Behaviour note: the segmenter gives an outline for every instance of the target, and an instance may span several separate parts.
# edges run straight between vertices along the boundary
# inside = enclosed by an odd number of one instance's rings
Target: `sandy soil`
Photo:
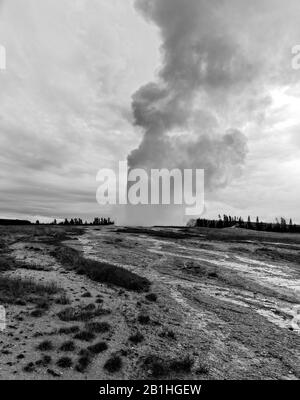
[[[84,234],[67,241],[67,245],[83,252],[86,257],[124,267],[151,280],[151,292],[157,294],[157,301],[153,302],[147,300],[144,293],[136,293],[94,282],[84,276],[65,269],[50,254],[56,246],[43,243],[43,238],[26,234],[11,234],[9,242],[11,256],[25,263],[25,267],[2,273],[8,276],[32,278],[38,282],[55,282],[65,291],[71,305],[54,304],[45,315],[35,318],[30,315],[34,307],[30,304],[7,306],[7,329],[0,334],[0,379],[132,379],[152,377],[154,371],[144,365],[146,356],[158,356],[165,360],[181,359],[188,354],[193,361],[192,371],[170,372],[171,377],[185,379],[299,379],[300,375],[300,273],[297,259],[300,249],[300,240],[268,235],[254,240],[244,232],[229,240],[223,235],[212,239],[206,231],[194,231],[185,235],[186,230],[171,229],[172,237],[168,237],[168,230],[152,229],[151,234],[146,230],[140,229],[133,233],[129,229],[105,228],[86,228]],[[103,301],[103,308],[111,310],[110,314],[98,317],[98,321],[107,321],[111,327],[110,331],[99,335],[97,339],[107,343],[108,349],[93,358],[93,362],[85,372],[78,372],[72,368],[60,368],[55,363],[62,355],[68,355],[76,365],[79,351],[91,344],[58,333],[59,328],[83,323],[60,321],[58,312],[70,306],[95,304],[100,297]],[[103,367],[106,361],[112,354],[119,354],[122,360],[122,368],[118,372],[110,373]],[[33,371],[25,372],[24,367],[39,360],[42,354],[51,355],[51,365],[34,367]],[[61,354],[60,345],[68,340],[75,341],[75,350],[70,354]],[[55,348],[50,352],[41,352],[35,348],[42,340],[50,340]],[[140,344],[130,343],[129,336],[137,332],[143,333],[144,339]],[[150,321],[144,325],[138,321],[139,314],[150,316]]]

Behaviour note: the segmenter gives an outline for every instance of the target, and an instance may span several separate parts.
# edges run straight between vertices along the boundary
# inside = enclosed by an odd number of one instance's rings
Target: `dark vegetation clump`
[[[138,344],[142,342],[143,342],[144,338],[144,336],[139,332],[135,333],[137,334],[132,335],[129,337],[129,341],[133,343],[134,344]]]
[[[37,346],[37,350],[44,351],[51,351],[55,348],[54,347],[51,341],[47,340],[46,340],[42,342]]]
[[[163,338],[168,338],[174,340],[176,339],[176,336],[174,331],[169,329],[163,329],[162,332],[159,333],[159,336]]]
[[[104,342],[99,342],[92,345],[87,348],[90,353],[94,354],[98,354],[107,350],[108,348],[107,344]]]
[[[209,373],[209,369],[208,365],[204,364],[200,364],[198,368],[197,368],[195,372],[200,375],[202,374],[205,375]]]
[[[60,334],[64,334],[68,335],[69,334],[73,334],[79,332],[80,330],[79,326],[72,326],[70,327],[60,328],[58,332]]]
[[[31,373],[35,371],[35,364],[33,362],[29,362],[31,363],[26,364],[23,369],[25,371],[23,372]]]
[[[114,355],[109,358],[104,365],[104,370],[105,368],[108,372],[113,373],[118,372],[122,367],[122,360],[118,355]]]
[[[65,293],[61,294],[57,299],[56,297],[55,303],[61,305],[66,305],[70,304],[71,301],[70,300]]]
[[[43,316],[45,314],[45,310],[39,309],[38,308],[34,310],[30,313],[31,316],[35,318],[39,318]]]
[[[163,376],[167,375],[167,367],[165,361],[160,358],[156,356],[151,355],[146,357],[143,364],[145,369],[150,372],[150,375],[155,378],[163,377]]]
[[[10,277],[6,277],[0,276],[0,302],[6,304],[15,304],[21,300],[29,303],[33,303],[37,305],[42,304],[47,304],[49,307],[49,302],[54,295],[61,291],[56,284],[52,283],[44,284],[38,283],[31,279],[23,279],[19,277],[14,278]]]
[[[111,264],[83,258],[78,251],[64,246],[59,246],[52,254],[57,260],[67,268],[74,269],[79,273],[81,273],[87,276],[94,281],[115,285],[129,290],[141,292],[142,291],[149,291],[150,283],[147,279],[139,276],[123,268]]]
[[[166,360],[159,357],[155,355],[149,355],[144,360],[144,368],[150,371],[151,376],[155,378],[159,378],[175,374],[186,373],[190,373],[193,365],[193,361],[188,355],[183,359],[176,359]]]
[[[99,306],[97,307],[93,304],[91,304],[86,306],[68,307],[64,309],[58,313],[58,317],[63,321],[87,321],[95,317],[106,315],[110,313],[110,311],[103,308]]]
[[[109,331],[110,330],[110,326],[109,323],[105,322],[89,322],[91,323],[87,323],[85,328],[86,328],[87,331],[94,333],[104,333]]]
[[[51,362],[52,360],[50,356],[48,355],[43,355],[41,359],[36,362],[36,366],[40,366],[44,367],[48,366]]]
[[[5,254],[0,254],[0,272],[2,272],[12,270],[16,268],[20,265],[20,262],[18,262],[11,257]],[[2,248],[1,246],[1,241],[0,244],[0,252],[1,250],[3,251],[5,247],[3,243]]]
[[[140,314],[138,317],[138,322],[143,325],[145,325],[149,323],[150,321],[150,317],[148,315]]]
[[[185,358],[181,360],[179,359],[172,360],[169,364],[169,366],[170,370],[175,372],[176,373],[182,373],[180,372],[186,373],[190,372],[193,365],[193,363],[192,359],[188,356],[185,357]]]
[[[76,347],[73,341],[68,341],[66,342],[65,342],[61,345],[60,350],[64,352],[70,352],[74,351]]]
[[[156,302],[157,300],[157,295],[153,293],[150,293],[145,296],[146,300],[153,302]]]
[[[75,339],[83,341],[88,341],[86,342],[92,341],[95,337],[95,336],[92,332],[86,331],[82,331],[78,333],[74,336],[74,340]]]
[[[68,357],[64,357],[60,358],[57,362],[57,366],[61,368],[70,368],[73,364],[72,359]]]
[[[78,360],[76,366],[75,365],[75,370],[81,373],[85,372],[88,367],[91,363],[91,357],[88,355],[82,355]]]

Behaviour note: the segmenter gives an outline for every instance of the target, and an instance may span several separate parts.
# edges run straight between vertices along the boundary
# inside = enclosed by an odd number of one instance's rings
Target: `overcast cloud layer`
[[[29,218],[74,216],[89,217],[109,211],[100,209],[95,200],[96,184],[95,177],[99,168],[113,166],[117,160],[125,160],[128,154],[131,166],[159,166],[166,162],[172,167],[179,158],[182,167],[206,167],[208,175],[207,216],[225,212],[257,216],[268,219],[283,215],[300,221],[299,201],[300,197],[300,113],[300,71],[291,69],[292,47],[300,42],[300,5],[298,0],[137,0],[135,6],[129,0],[3,0],[0,4],[0,43],[7,48],[7,70],[0,73],[0,216]]]

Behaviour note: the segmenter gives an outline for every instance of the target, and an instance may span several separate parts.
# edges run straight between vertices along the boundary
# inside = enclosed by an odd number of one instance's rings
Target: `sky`
[[[0,45],[5,46],[7,55],[6,70],[0,72],[0,217],[48,221],[54,218],[75,217],[90,219],[97,215],[115,215],[109,207],[101,207],[96,200],[98,169],[114,167],[118,161],[129,160],[131,166],[172,166],[179,158],[182,167],[203,167],[207,172],[205,216],[212,217],[225,213],[257,217],[271,221],[282,215],[300,223],[300,112],[300,71],[292,68],[292,48],[300,43],[299,0],[209,0],[1,0],[0,5]]]

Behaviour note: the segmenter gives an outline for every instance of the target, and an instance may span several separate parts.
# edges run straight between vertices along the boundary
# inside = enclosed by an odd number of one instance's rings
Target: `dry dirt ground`
[[[96,282],[58,263],[54,255],[57,245],[48,240],[66,228],[60,227],[0,228],[0,241],[2,252],[18,262],[13,269],[0,272],[0,277],[28,279],[45,284],[53,282],[62,289],[40,313],[33,313],[38,306],[29,301],[17,301],[3,305],[6,310],[6,329],[0,332],[0,379],[146,379],[150,378],[209,379],[300,379],[300,269],[300,235],[266,233],[232,229],[219,230],[174,228],[121,228],[113,227],[85,228],[82,232],[72,231],[64,244],[81,252],[85,257],[125,268],[149,279],[151,287],[148,293],[129,291],[119,287]],[[91,316],[83,321],[79,318],[63,318],[63,311],[70,307],[74,310],[91,310]],[[89,331],[87,323],[98,323],[100,329],[94,330],[91,336],[77,334]]]

